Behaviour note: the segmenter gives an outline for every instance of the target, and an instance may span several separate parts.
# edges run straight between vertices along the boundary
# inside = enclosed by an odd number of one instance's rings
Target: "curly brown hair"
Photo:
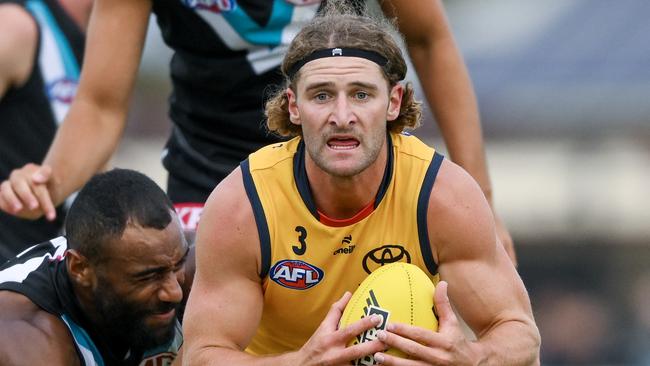
[[[282,136],[294,136],[303,134],[301,126],[291,123],[289,118],[287,88],[295,89],[295,84],[300,77],[300,69],[291,80],[288,74],[292,66],[316,50],[335,47],[344,48],[354,48],[376,52],[388,60],[382,70],[391,88],[405,78],[407,66],[399,46],[391,34],[393,27],[389,22],[372,18],[368,16],[355,14],[353,10],[338,1],[330,2],[314,20],[299,32],[292,42],[282,64],[281,69],[285,77],[285,86],[275,92],[266,104],[265,109],[268,129]],[[387,124],[387,129],[392,132],[401,132],[405,129],[414,129],[419,126],[421,118],[421,102],[415,100],[413,87],[411,83],[406,83],[401,103],[399,116],[392,122]]]

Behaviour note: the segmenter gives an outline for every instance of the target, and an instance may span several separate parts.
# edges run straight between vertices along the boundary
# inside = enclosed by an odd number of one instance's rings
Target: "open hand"
[[[30,163],[19,169],[13,170],[8,179],[0,184],[0,209],[11,215],[27,219],[36,219],[44,215],[51,221],[56,218],[56,211],[48,186],[51,182],[52,172],[50,166],[41,166]]]

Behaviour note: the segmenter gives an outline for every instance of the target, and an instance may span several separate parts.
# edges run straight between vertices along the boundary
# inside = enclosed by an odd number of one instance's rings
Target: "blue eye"
[[[357,92],[356,91],[355,96],[356,98],[362,100],[367,99],[369,96],[369,94],[365,92],[361,91]]]
[[[315,99],[318,101],[323,101],[327,100],[328,97],[326,93],[319,93],[315,95]]]

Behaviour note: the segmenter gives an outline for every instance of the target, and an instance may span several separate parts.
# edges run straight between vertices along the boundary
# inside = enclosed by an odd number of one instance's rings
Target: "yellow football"
[[[380,267],[371,273],[359,286],[354,292],[341,317],[339,328],[345,327],[366,316],[377,314],[383,317],[383,321],[378,326],[359,335],[348,344],[351,345],[370,341],[376,338],[376,332],[381,329],[385,329],[387,322],[408,324],[437,331],[438,323],[433,307],[434,285],[427,275],[417,266],[407,263],[397,262]],[[375,365],[374,360],[371,355],[363,359],[357,360],[354,365]],[[402,357],[406,357],[403,353],[395,349],[389,349],[387,353]]]

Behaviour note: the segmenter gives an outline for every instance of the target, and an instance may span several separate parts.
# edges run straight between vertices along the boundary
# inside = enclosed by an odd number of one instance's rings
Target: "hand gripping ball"
[[[383,320],[378,326],[359,335],[351,341],[349,345],[375,340],[377,331],[385,329],[387,322],[404,323],[436,331],[438,327],[438,322],[434,312],[433,296],[435,289],[434,285],[427,275],[417,266],[407,263],[397,262],[380,267],[371,273],[359,286],[352,296],[343,313],[340,321],[339,328],[346,327],[362,318],[374,314],[382,316]],[[371,354],[363,359],[356,360],[355,365],[372,365],[376,364]],[[401,357],[407,357],[401,351],[389,348],[388,353]]]

